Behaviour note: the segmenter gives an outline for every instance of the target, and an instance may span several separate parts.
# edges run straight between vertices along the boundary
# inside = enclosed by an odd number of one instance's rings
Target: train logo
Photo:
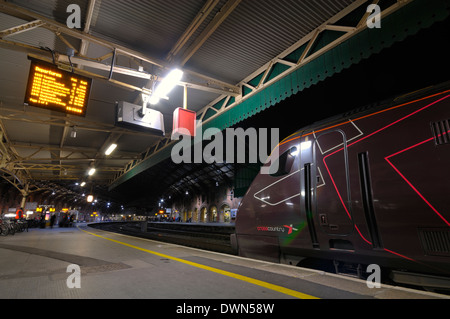
[[[295,232],[299,230],[298,228],[294,228],[292,224],[291,225],[275,226],[259,226],[257,227],[257,231],[266,232],[283,232],[283,233],[287,231],[289,235],[293,233],[294,230]]]

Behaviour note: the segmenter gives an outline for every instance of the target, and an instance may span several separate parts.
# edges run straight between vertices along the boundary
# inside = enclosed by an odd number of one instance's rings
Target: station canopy
[[[39,1],[12,0],[0,2],[0,89],[1,175],[25,195],[35,191],[55,189],[74,199],[82,198],[79,183],[86,182],[88,187],[96,187],[107,198],[110,191],[122,187],[135,178],[161,186],[164,175],[172,173],[180,180],[189,175],[189,166],[175,173],[176,165],[167,166],[165,171],[159,165],[169,157],[174,143],[171,139],[174,109],[184,107],[195,112],[204,129],[216,127],[222,130],[238,123],[388,47],[448,16],[449,6],[446,0],[365,1],[357,0],[266,0],[130,1],[108,0],[47,0]],[[65,107],[66,111],[24,102],[29,83],[30,65],[35,61],[42,63],[44,72],[56,65],[62,73],[79,77],[73,85],[85,89],[86,78],[92,80],[89,85],[87,105]],[[143,95],[151,94],[175,67],[183,71],[182,77],[173,90],[150,107],[164,116],[164,135],[117,125],[117,102],[123,101],[137,105],[143,105]],[[217,164],[209,168],[192,165],[196,175],[222,177],[221,182],[233,178],[232,166]],[[381,29],[367,19],[376,11],[367,11],[372,3],[381,9]],[[104,155],[110,144],[118,144],[112,155]],[[165,178],[168,187],[176,188],[177,180]],[[87,174],[92,167],[97,171],[91,176]]]

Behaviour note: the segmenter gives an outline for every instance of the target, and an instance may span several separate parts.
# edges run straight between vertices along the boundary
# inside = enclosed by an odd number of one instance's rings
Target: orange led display
[[[59,69],[54,65],[40,61],[32,60],[30,70],[26,94],[24,103],[27,105],[49,109],[75,115],[85,116],[88,102],[92,79]]]

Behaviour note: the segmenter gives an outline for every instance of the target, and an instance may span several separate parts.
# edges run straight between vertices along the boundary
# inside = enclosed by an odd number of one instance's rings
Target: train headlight
[[[302,142],[300,145],[300,149],[303,151],[308,149],[311,148],[312,144],[312,142],[310,141],[304,141],[306,142]]]

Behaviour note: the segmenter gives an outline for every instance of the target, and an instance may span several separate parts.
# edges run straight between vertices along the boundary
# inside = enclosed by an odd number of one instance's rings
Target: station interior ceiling
[[[369,1],[334,0],[306,1],[278,0],[249,1],[227,0],[180,1],[45,0],[41,1],[13,0],[0,2],[0,127],[2,135],[2,182],[23,192],[34,192],[50,195],[54,192],[69,198],[68,202],[83,200],[82,193],[94,191],[99,200],[152,210],[161,196],[212,191],[218,184],[233,187],[235,174],[246,165],[223,163],[176,164],[168,158],[112,189],[112,182],[128,163],[141,159],[154,145],[170,139],[174,109],[185,106],[201,115],[223,97],[238,98],[244,82],[262,70],[283,52],[337,15],[343,14],[353,6],[364,7]],[[363,106],[376,104],[415,90],[447,81],[450,68],[448,56],[449,22],[446,18],[334,75],[238,123],[234,127],[278,127],[281,139],[307,125]],[[78,63],[74,65],[79,74],[89,74],[94,77],[86,117],[81,117],[24,105],[24,95],[30,69],[30,56],[50,61],[57,55],[66,57],[72,48]],[[151,107],[164,115],[165,135],[161,137],[150,132],[116,126],[116,102],[124,101],[138,105],[142,104],[142,93],[152,89],[173,66],[180,66],[184,72],[182,83],[165,99]],[[82,19],[79,30],[67,29],[67,7],[72,4],[80,5]],[[112,155],[106,156],[103,152],[112,143],[119,145]],[[94,166],[97,170],[93,176],[88,176],[87,171]],[[83,190],[79,185],[83,180],[87,183]]]

